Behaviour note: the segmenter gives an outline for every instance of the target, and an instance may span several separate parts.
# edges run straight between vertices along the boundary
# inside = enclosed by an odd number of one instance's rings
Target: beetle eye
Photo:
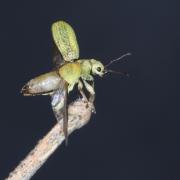
[[[101,67],[97,67],[97,71],[100,72],[101,71]]]

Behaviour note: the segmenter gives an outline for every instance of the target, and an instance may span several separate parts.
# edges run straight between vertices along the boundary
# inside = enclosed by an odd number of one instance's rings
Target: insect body
[[[121,59],[125,56],[131,54],[129,53],[125,54],[119,58],[111,61],[108,65],[104,66],[100,61],[93,59],[79,59],[79,49],[78,45],[74,31],[70,25],[63,21],[57,21],[52,26],[52,34],[55,45],[55,48],[53,60],[55,66],[53,71],[43,74],[31,80],[23,87],[21,92],[26,96],[43,95],[51,95],[51,104],[57,121],[60,121],[63,117],[63,129],[67,145],[68,135],[67,127],[68,129],[67,104],[67,94],[72,91],[75,85],[78,84],[79,91],[84,99],[87,99],[83,91],[83,84],[86,89],[91,95],[95,95],[94,86],[94,80],[93,76],[97,75],[101,77],[108,72],[115,72],[111,70],[107,70],[107,67],[114,62]]]
[[[83,83],[87,91],[91,94],[95,94],[94,87],[94,80],[93,75],[97,75],[102,76],[105,72],[104,66],[101,62],[94,59],[79,59],[79,49],[78,45],[74,31],[70,25],[63,21],[58,21],[52,25],[52,33],[56,48],[55,54],[53,60],[55,64],[55,70],[52,71],[39,76],[31,80],[23,87],[21,92],[26,96],[35,95],[50,95],[52,99],[51,104],[55,115],[58,122],[62,117],[64,120],[64,128],[63,126],[65,137],[67,142],[68,133],[67,130],[68,124],[66,103],[67,101],[67,94],[72,91],[75,85],[78,84],[78,88],[82,96],[86,98],[83,92]],[[92,81],[92,85],[90,85],[88,81]]]
[[[54,92],[52,91],[59,89],[59,87],[63,87],[65,83],[66,85],[67,83],[67,91],[69,92],[73,90],[75,84],[78,84],[80,87],[81,81],[83,81],[86,88],[91,94],[95,94],[93,87],[89,85],[87,81],[94,81],[94,79],[92,75],[96,75],[103,76],[105,72],[104,71],[104,66],[100,62],[93,59],[90,60],[79,60],[75,62],[65,64],[56,71],[52,71],[39,76],[31,80],[22,88],[22,92],[25,96],[32,95],[50,95]]]

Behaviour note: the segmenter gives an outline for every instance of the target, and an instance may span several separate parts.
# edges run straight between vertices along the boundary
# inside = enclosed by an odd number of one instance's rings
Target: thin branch
[[[21,161],[19,165],[10,173],[8,178],[5,179],[8,180],[27,180],[31,178],[36,172],[46,161],[55,150],[61,145],[64,140],[63,127],[62,119],[59,124],[58,122],[47,134],[44,138],[40,140],[33,150],[27,155],[23,161]],[[69,118],[68,123],[68,133],[70,134],[75,130],[80,128],[86,124],[87,124],[90,119],[92,112],[93,107],[94,109],[93,102],[94,98],[92,96],[89,102],[82,100],[84,99],[79,99],[70,104],[68,108],[68,114]]]

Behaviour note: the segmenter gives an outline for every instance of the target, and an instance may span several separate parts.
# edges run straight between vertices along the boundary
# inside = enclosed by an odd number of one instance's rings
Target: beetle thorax
[[[89,59],[81,59],[77,61],[81,64],[81,76],[85,76],[83,77],[90,75],[92,68],[92,67],[91,63]]]
[[[75,63],[68,63],[64,65],[61,68],[60,66],[59,72],[60,76],[69,84],[71,85],[77,83],[81,75],[81,64],[77,62],[73,62]]]

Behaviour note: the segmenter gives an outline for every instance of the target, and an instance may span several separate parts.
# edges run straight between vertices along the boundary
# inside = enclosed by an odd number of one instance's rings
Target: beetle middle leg
[[[78,83],[78,89],[81,95],[85,101],[89,101],[88,100],[84,92],[83,91],[83,84],[81,80],[79,80]]]
[[[92,85],[91,85],[85,80],[83,80],[83,82],[87,90],[91,95],[95,95],[94,86],[94,81]]]

